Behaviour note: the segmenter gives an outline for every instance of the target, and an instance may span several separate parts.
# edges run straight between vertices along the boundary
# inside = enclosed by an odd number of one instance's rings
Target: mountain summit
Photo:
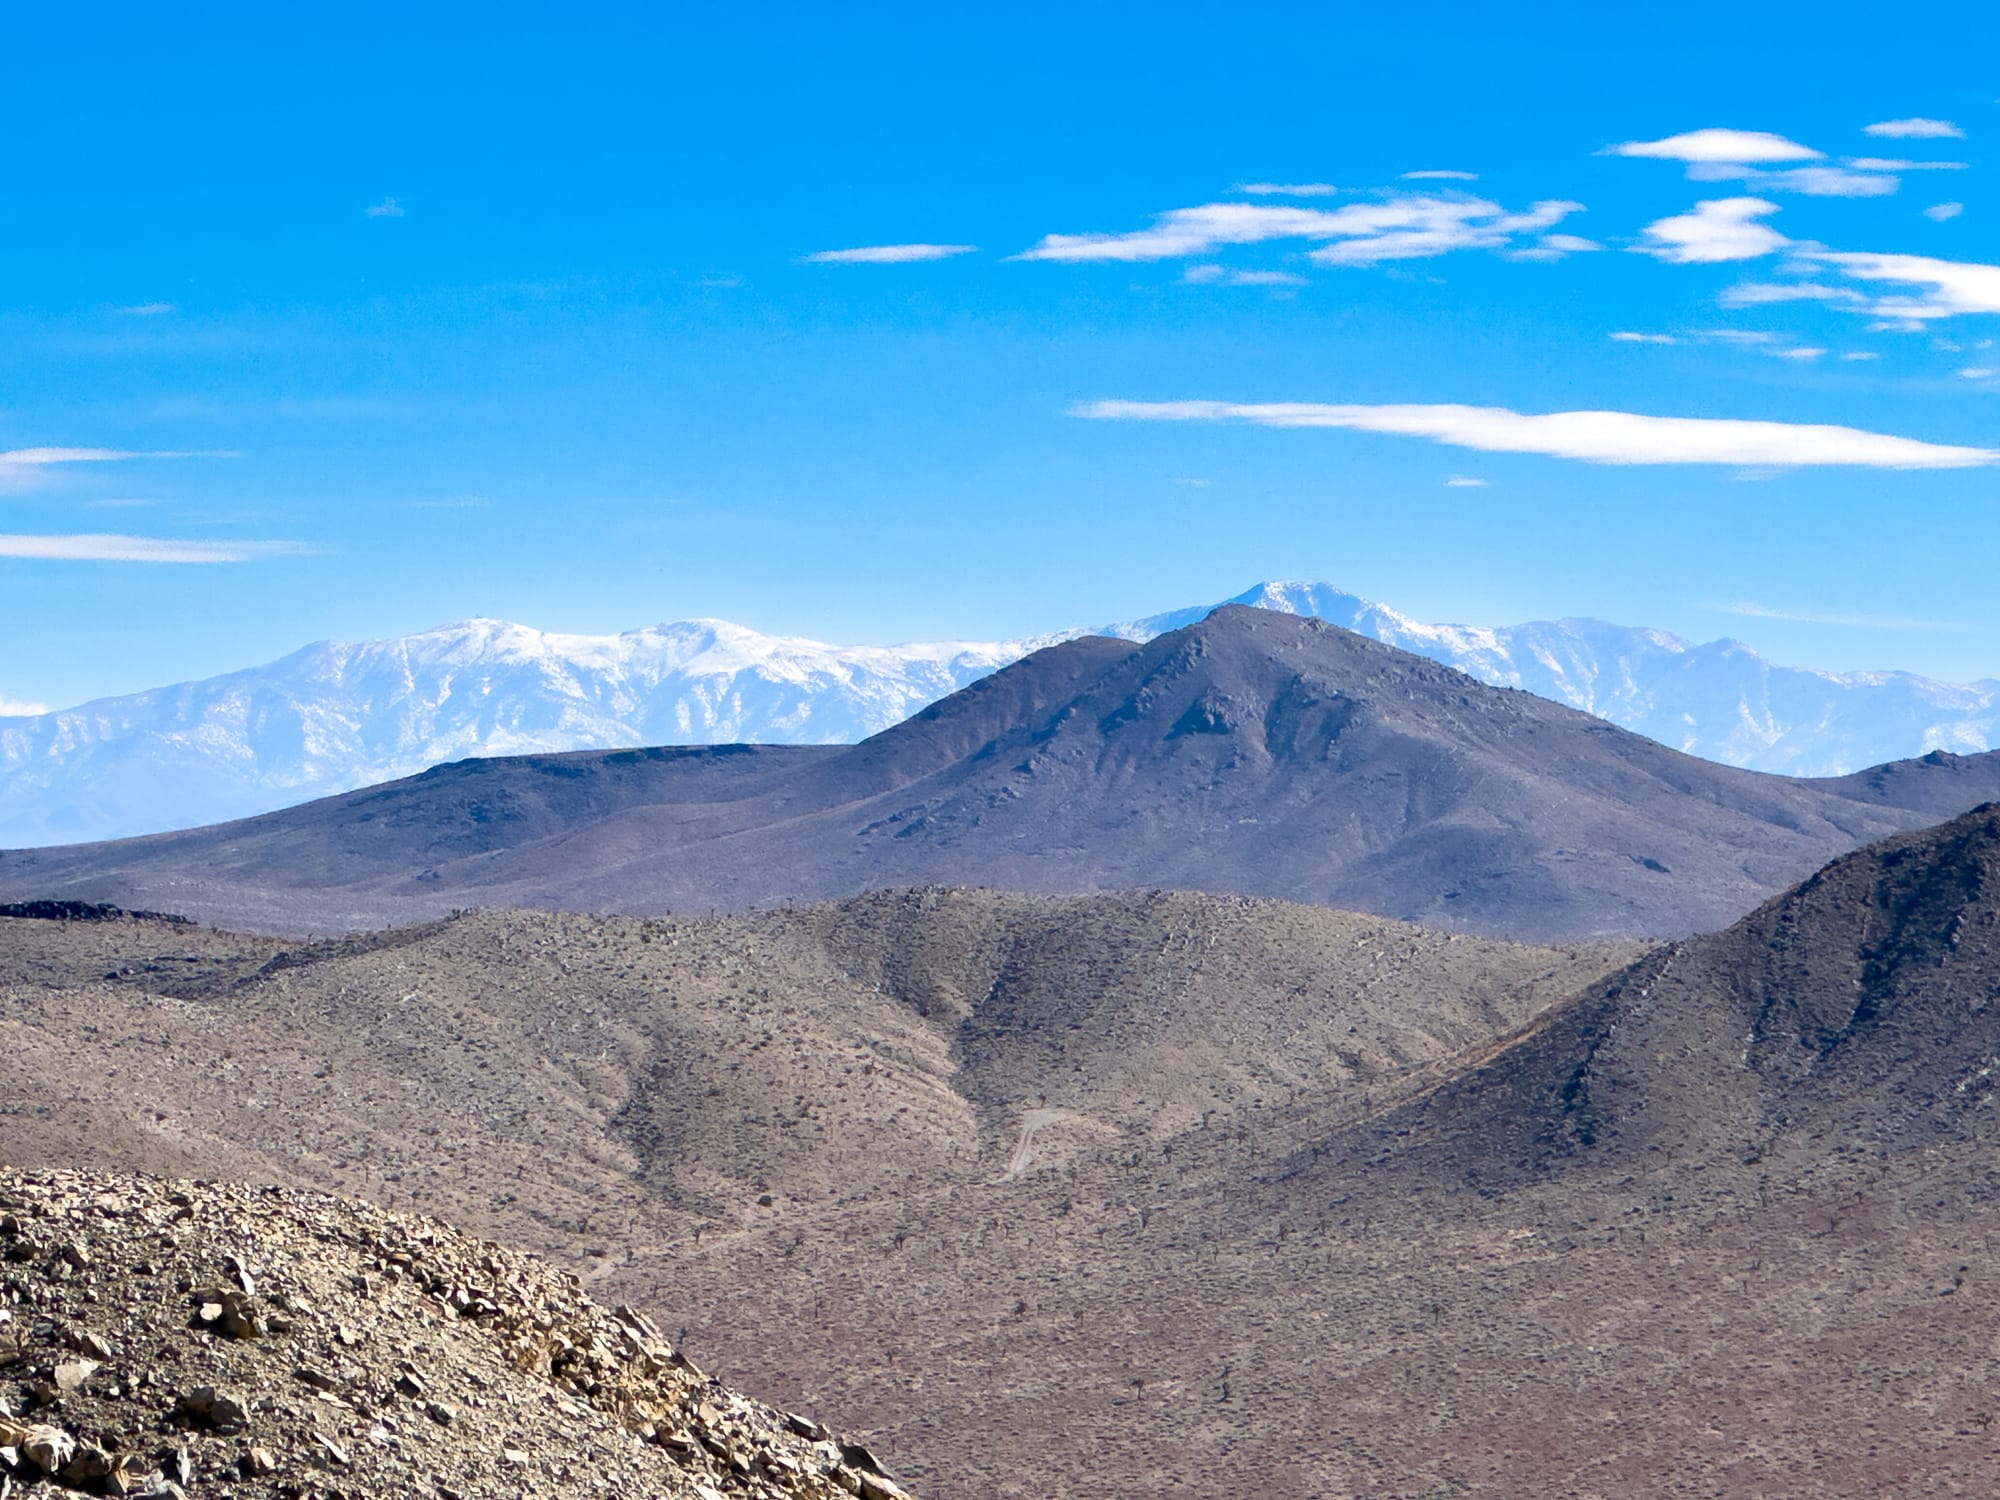
[[[98,900],[280,930],[347,928],[494,903],[627,912],[733,908],[921,883],[973,884],[1050,892],[1175,886],[1272,896],[1538,941],[1598,934],[1672,936],[1722,924],[1838,853],[1934,817],[1939,800],[1971,806],[2000,788],[2000,757],[1940,757],[1845,782],[1804,782],[1712,765],[1528,693],[1487,687],[1454,670],[1315,619],[1231,606],[1145,644],[1092,636],[1045,648],[854,747],[723,747],[461,762],[394,784],[235,824],[130,842],[0,856],[0,895]]]
[[[847,647],[766,635],[718,620],[697,620],[604,636],[547,633],[494,620],[474,620],[403,638],[357,645],[325,641],[262,667],[30,717],[0,717],[0,845],[69,843],[203,825],[391,780],[455,758],[671,744],[856,742],[1038,648],[1086,633],[1074,630],[1009,641]],[[1831,775],[1937,748],[1964,753],[2000,745],[2000,684],[1952,685],[1901,673],[1829,674],[1774,666],[1734,641],[1695,645],[1665,632],[1580,619],[1493,628],[1426,624],[1324,583],[1265,582],[1229,602],[1321,620],[1455,667],[1490,685],[1522,688],[1711,760],[1790,775]],[[1140,643],[1194,623],[1212,610],[1206,605],[1100,627],[1096,633]]]

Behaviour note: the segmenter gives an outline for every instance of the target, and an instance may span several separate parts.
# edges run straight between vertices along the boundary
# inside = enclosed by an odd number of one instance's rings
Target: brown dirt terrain
[[[925,890],[732,919],[656,923],[494,912],[321,951],[126,924],[89,931],[18,922],[5,928],[5,1148],[27,1160],[142,1150],[223,1157],[232,1171],[415,1196],[575,1263],[602,1296],[684,1311],[686,1348],[799,1410],[838,1412],[928,1494],[966,1497],[1271,1496],[1990,1495],[2000,1456],[2000,1185],[1992,1079],[2000,1076],[2000,806],[1849,855],[1726,931],[1653,950],[1532,950],[1274,903],[1190,895],[1050,899]]]
[[[1095,1230],[1165,1214],[1181,1193],[1175,1166],[1197,1144],[1309,1099],[1356,1114],[1532,1014],[1634,951],[1627,945],[1542,951],[1277,902],[1183,894],[1056,898],[924,889],[729,919],[651,921],[490,912],[428,927],[307,947],[136,922],[0,924],[0,1150],[17,1163],[96,1162],[331,1187],[440,1211],[502,1238],[555,1252],[609,1294],[665,1310],[696,1355],[802,1406],[856,1424],[928,1494],[1080,1493],[1134,1478],[1086,1458],[1093,1401],[1125,1398],[1129,1350],[1105,1364],[1084,1332],[1142,1306],[1177,1269],[1136,1258],[1092,1268]],[[996,1421],[1061,1464],[1063,1478],[988,1440]],[[765,1288],[790,1324],[752,1311]],[[1060,1410],[1045,1405],[1048,1379],[1070,1392]],[[1197,1393],[1186,1372],[1159,1387]]]

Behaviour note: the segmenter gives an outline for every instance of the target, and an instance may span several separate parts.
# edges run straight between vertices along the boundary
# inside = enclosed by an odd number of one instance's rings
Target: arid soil
[[[87,1173],[0,1171],[0,1493],[63,1491],[185,1500],[186,1495],[472,1497],[635,1495],[756,1500],[892,1500],[902,1493],[865,1449],[837,1441],[814,1422],[747,1401],[705,1377],[635,1308],[599,1309],[577,1289],[577,1278],[423,1219],[311,1193]]]
[[[1531,694],[1488,687],[1446,667],[1315,620],[1232,606],[1145,645],[1089,638],[1039,652],[856,747],[666,749],[463,762],[396,783],[229,825],[106,845],[0,853],[0,899],[77,898],[186,914],[218,925],[282,933],[347,932],[491,905],[648,914],[732,910],[916,884],[967,884],[1055,893],[1148,887],[1244,893],[1367,911],[1448,929],[1548,943],[1605,935],[1669,938],[1722,926],[1856,845],[1966,810],[2000,794],[2000,754],[1926,757],[1841,780],[1793,780],[1708,763]]]
[[[1851,854],[1723,932],[1659,948],[1529,949],[1281,903],[1188,894],[1047,898],[926,889],[737,918],[655,921],[498,912],[315,948],[137,923],[6,923],[1,1141],[17,1161],[214,1162],[213,1170],[431,1206],[577,1268],[597,1297],[654,1310],[669,1340],[740,1387],[854,1432],[923,1494],[959,1497],[1260,1496],[1989,1495],[2000,1458],[2000,1287],[1993,1269],[2000,1205],[1992,1079],[2000,1074],[2000,806]]]
[[[1172,1336],[1147,1356],[1113,1326],[1185,1291],[1206,1262],[1178,1247],[1180,1216],[1227,1211],[1200,1233],[1234,1246],[1242,1182],[1179,1175],[1221,1149],[1225,1175],[1289,1137],[1262,1128],[1309,1106],[1363,1114],[1621,961],[1633,948],[1529,949],[1284,903],[1187,894],[1049,898],[924,889],[735,919],[651,921],[494,912],[389,935],[306,947],[145,922],[0,924],[0,1151],[22,1165],[78,1161],[322,1186],[447,1216],[580,1269],[593,1290],[653,1311],[669,1336],[736,1383],[857,1432],[928,1495],[1139,1493],[1144,1472],[1090,1453],[1156,1356],[1161,1403],[1141,1428],[1200,1415],[1209,1357]],[[1246,1428],[1225,1440],[1265,1452],[1269,1438]]]

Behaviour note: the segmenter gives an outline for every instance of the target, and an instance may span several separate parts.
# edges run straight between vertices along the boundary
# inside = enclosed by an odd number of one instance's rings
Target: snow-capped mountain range
[[[718,620],[697,620],[606,636],[559,635],[492,620],[474,620],[388,641],[314,644],[269,665],[49,713],[0,718],[0,846],[16,847],[128,836],[223,821],[411,774],[440,762],[472,756],[679,743],[843,743],[862,739],[1037,648],[1089,632],[1141,641],[1199,619],[1212,605],[1127,622],[1007,642],[848,646],[769,636]],[[1695,645],[1665,632],[1583,619],[1491,628],[1421,623],[1324,583],[1264,583],[1230,601],[1322,619],[1448,664],[1490,684],[1518,687],[1579,708],[1704,758],[1795,775],[1832,775],[1938,748],[1969,754],[2000,743],[2000,681],[1955,685],[1903,673],[1832,674],[1775,666],[1731,640]]]

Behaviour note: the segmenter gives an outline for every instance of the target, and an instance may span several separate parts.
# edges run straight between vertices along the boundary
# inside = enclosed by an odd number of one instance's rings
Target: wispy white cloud
[[[1935,222],[1946,222],[1961,215],[1964,210],[1963,203],[1952,201],[1939,203],[1923,210],[1924,216]]]
[[[1972,380],[1985,380],[1993,378],[1999,371],[1992,367],[1980,366],[1960,368],[1956,373],[1961,378]]]
[[[1891,195],[1899,190],[1900,180],[1894,175],[1839,166],[1809,166],[1772,170],[1741,164],[1719,163],[1691,163],[1686,175],[1692,181],[1741,181],[1755,191],[1830,197],[1874,197]]]
[[[1717,343],[1739,347],[1772,357],[1798,361],[1811,361],[1823,357],[1827,352],[1824,348],[1790,343],[1783,335],[1764,330],[1704,329],[1690,331],[1683,335],[1618,331],[1609,335],[1614,341],[1661,345],[1674,345],[1682,342]]]
[[[1563,259],[1572,254],[1598,252],[1604,248],[1601,243],[1579,236],[1559,233],[1541,236],[1534,244],[1501,252],[1509,259],[1529,261],[1553,261]]]
[[[1489,481],[1481,477],[1458,475],[1454,474],[1445,479],[1445,487],[1454,488],[1472,488],[1487,487]]]
[[[1190,284],[1207,284],[1231,286],[1295,287],[1306,284],[1306,278],[1295,273],[1276,270],[1239,270],[1212,263],[1204,263],[1188,267],[1183,273],[1182,280]]]
[[[405,216],[405,211],[394,196],[388,196],[379,202],[368,206],[364,210],[365,216],[372,218],[400,218]]]
[[[172,313],[177,310],[176,305],[168,302],[159,301],[118,307],[114,311],[125,316],[146,317],[159,316]]]
[[[1879,359],[1879,354],[1873,351],[1851,351],[1842,353],[1839,357],[1842,361],[1855,362],[1873,361]]]
[[[1925,161],[1897,158],[1858,157],[1845,159],[1843,165],[1860,171],[1898,173],[1911,171],[1966,170],[1968,163],[1948,160]]]
[[[1662,260],[1680,264],[1724,262],[1758,258],[1790,245],[1791,240],[1758,220],[1779,211],[1779,205],[1753,196],[1699,202],[1691,213],[1656,220],[1642,231],[1645,242],[1637,248]]]
[[[1676,160],[1686,163],[1757,164],[1821,160],[1825,154],[1773,133],[1716,128],[1706,128],[1645,142],[1627,142],[1606,148],[1603,153],[1627,157]]]
[[[1866,310],[1893,324],[1921,326],[1926,321],[1961,315],[2000,313],[2000,265],[1949,261],[1925,256],[1802,249],[1796,253],[1803,261],[1831,269],[1853,280],[1898,284],[1921,289],[1917,294],[1876,297],[1866,302]]]
[[[1723,290],[1719,299],[1725,307],[1738,307],[1805,301],[1865,305],[1869,299],[1853,289],[1807,281],[1794,283],[1742,283]]]
[[[1960,628],[1952,622],[1899,616],[1776,607],[1749,601],[1709,604],[1702,607],[1716,612],[1738,616],[1798,623],[1896,630],[1950,630]]]
[[[0,717],[23,717],[40,715],[50,711],[48,705],[29,701],[0,697]]]
[[[1583,205],[1565,201],[1544,201],[1521,213],[1510,213],[1494,203],[1464,194],[1395,194],[1381,201],[1351,204],[1332,210],[1235,203],[1208,204],[1158,215],[1149,229],[1121,233],[1049,234],[1016,259],[1065,262],[1141,262],[1204,255],[1223,247],[1290,239],[1324,242],[1309,257],[1319,265],[1367,265],[1386,261],[1430,257],[1466,249],[1503,249],[1522,236],[1551,228]]]
[[[1465,171],[1449,169],[1425,169],[1401,173],[1402,180],[1417,181],[1431,180],[1476,181],[1479,174]]]
[[[40,446],[0,452],[0,490],[15,490],[32,487],[40,482],[41,472],[72,464],[110,463],[137,460],[204,458],[234,458],[240,455],[230,450],[167,450],[143,451],[63,446]]]
[[[84,502],[84,508],[93,509],[133,509],[152,507],[156,502],[146,498],[117,497],[95,499]]]
[[[59,535],[0,534],[0,558],[58,561],[120,562],[156,564],[212,564],[244,562],[305,551],[301,544],[285,541],[218,541],[139,537],[100,533]]]
[[[929,243],[904,243],[814,252],[802,258],[808,263],[825,264],[898,264],[941,260],[976,252],[978,247],[972,245]]]
[[[1864,133],[1872,137],[1899,139],[1963,139],[1966,132],[1950,121],[1918,117],[1900,119],[1879,122],[1863,127]]]
[[[1234,190],[1245,194],[1263,196],[1308,197],[1323,197],[1335,195],[1338,190],[1334,185],[1317,182],[1284,184],[1264,182],[1241,184]]]
[[[1215,401],[1151,402],[1100,400],[1073,407],[1072,415],[1090,419],[1189,422],[1238,422],[1276,428],[1331,428],[1420,437],[1478,451],[1537,454],[1607,465],[1701,464],[1780,469],[1827,466],[1893,469],[1954,469],[2000,465],[2000,450],[1940,444],[1841,426],[1724,419],[1662,417],[1615,411],[1577,411],[1528,415],[1503,408],[1450,405],[1366,405],[1299,403],[1240,404]]]
[[[172,459],[202,457],[237,457],[236,453],[223,450],[158,450],[148,451],[56,446],[45,446],[0,451],[0,465],[40,467],[71,463],[86,463],[149,459]]]

